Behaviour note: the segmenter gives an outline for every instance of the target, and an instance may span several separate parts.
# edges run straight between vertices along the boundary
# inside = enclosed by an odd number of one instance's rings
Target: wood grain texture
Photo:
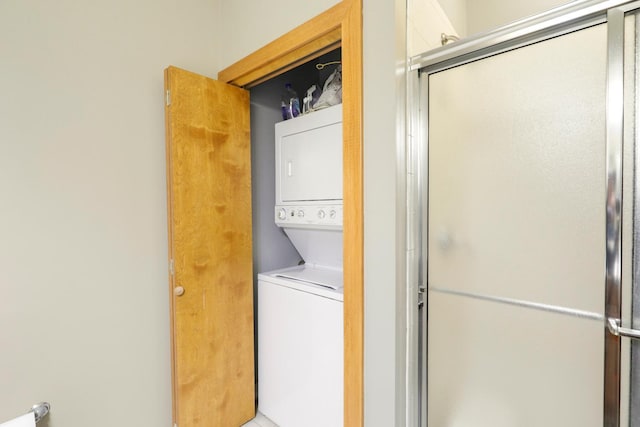
[[[173,218],[171,182],[172,169],[170,135],[171,135],[169,109],[165,102],[165,140],[167,199],[167,218],[168,240],[168,266],[170,266],[174,256],[173,251],[172,239],[174,234],[172,218]],[[174,362],[176,357],[175,350],[175,333],[174,326],[175,322],[174,309],[174,294],[173,290],[175,286],[175,276],[170,273],[169,280],[170,322],[170,339],[172,368],[171,373],[172,395],[172,410],[173,422],[176,423],[177,406],[176,408],[177,384],[175,376]],[[165,95],[169,90],[169,68],[164,70],[164,81]]]
[[[319,55],[339,42],[342,48],[343,72],[343,122],[344,248],[344,333],[345,427],[360,427],[364,425],[364,257],[363,232],[364,228],[363,197],[363,138],[362,125],[363,103],[362,74],[362,0],[345,0],[332,8],[222,71],[218,75],[219,80],[246,87],[251,87],[312,58],[313,50]]]
[[[341,28],[336,29],[313,41],[287,54],[270,61],[268,65],[243,75],[229,83],[246,88],[250,88],[292,69],[298,66],[321,56],[326,53],[336,49],[341,46]]]
[[[363,181],[363,143],[362,120],[363,109],[362,58],[362,0],[349,0],[349,8],[342,25],[343,99],[343,131],[344,145],[343,149],[344,221],[344,318],[345,354],[344,365],[345,384],[344,425],[348,427],[362,427],[364,423],[364,298]]]
[[[167,87],[171,92],[171,104],[167,109],[167,135],[170,253],[174,260],[175,274],[170,287],[181,286],[186,290],[182,296],[172,296],[174,408],[174,422],[183,427],[222,427],[239,426],[254,416],[255,408],[251,210],[249,94],[244,90],[170,66],[166,71]]]
[[[344,1],[334,6],[321,14],[302,24],[291,31],[223,70],[217,74],[220,81],[243,87],[251,87],[267,78],[273,77],[293,67],[311,59],[326,46],[332,45],[336,46],[340,39],[340,27],[349,6]]]

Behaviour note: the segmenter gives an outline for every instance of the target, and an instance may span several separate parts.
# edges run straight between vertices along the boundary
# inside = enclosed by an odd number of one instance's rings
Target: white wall
[[[219,24],[217,31],[218,39],[220,43],[220,60],[221,68],[225,68],[329,8],[339,3],[339,0],[290,1],[286,0],[219,0],[219,16],[224,17]]]
[[[539,0],[521,1],[499,0],[434,0],[430,1],[418,0],[408,0],[408,15],[410,36],[409,45],[410,54],[414,55],[440,46],[439,35],[442,31],[448,34],[457,34],[460,38],[491,30],[510,23],[545,11],[570,2],[570,0]],[[443,13],[447,19],[441,18]]]
[[[406,299],[404,280],[404,201],[405,197],[404,180],[404,123],[406,43],[405,39],[406,5],[404,0],[383,1],[364,0],[364,173],[365,309],[364,341],[365,423],[366,427],[404,426],[405,385],[404,381],[405,369]]]
[[[460,36],[460,34],[450,21],[448,15],[437,0],[408,0],[407,8],[408,12],[407,23],[407,47],[408,55],[411,57],[436,48],[441,47],[441,34]]]
[[[483,0],[482,2],[475,0],[466,0],[467,10],[467,35],[472,35],[480,32],[484,32],[533,15],[544,12],[553,8],[570,2],[570,0],[538,0],[522,1],[500,0]]]
[[[467,35],[466,31],[467,27],[467,9],[466,0],[437,0],[448,17],[451,23],[460,37],[466,37]]]
[[[125,426],[156,427],[170,426],[170,379],[163,96],[163,69],[170,63],[212,76],[218,68],[214,43],[216,0],[159,0],[94,2],[30,0],[5,0],[0,3],[0,141],[0,258],[0,422],[25,412],[31,404],[46,399],[53,405],[47,427],[102,427]]]

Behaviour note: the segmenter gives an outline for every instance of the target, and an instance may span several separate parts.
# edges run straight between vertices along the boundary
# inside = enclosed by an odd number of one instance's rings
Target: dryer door
[[[342,139],[341,106],[337,106],[288,121],[276,124],[276,168],[277,172],[276,183],[276,192],[277,204],[288,203],[297,203],[311,201],[331,201],[342,200]]]

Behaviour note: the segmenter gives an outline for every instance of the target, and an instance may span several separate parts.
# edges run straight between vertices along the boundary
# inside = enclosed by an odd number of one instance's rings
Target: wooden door
[[[251,196],[249,93],[242,89],[170,66],[165,72],[166,108],[169,253],[172,266],[170,280],[171,294],[173,409],[174,422],[180,427],[238,427],[255,415]]]

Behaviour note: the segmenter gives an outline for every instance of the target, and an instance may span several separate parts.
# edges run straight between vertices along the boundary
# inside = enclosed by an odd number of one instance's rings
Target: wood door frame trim
[[[349,427],[362,427],[364,423],[364,289],[363,198],[363,151],[362,128],[363,95],[362,80],[362,0],[344,0],[336,5],[218,73],[218,79],[227,83],[249,88],[314,58],[338,46],[342,46],[343,98],[343,154],[344,232],[343,239],[344,263],[344,426]]]

